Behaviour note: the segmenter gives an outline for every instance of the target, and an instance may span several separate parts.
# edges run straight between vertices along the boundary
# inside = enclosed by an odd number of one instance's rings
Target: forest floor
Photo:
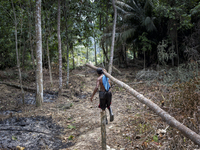
[[[35,94],[30,92],[25,91],[25,105],[22,104],[21,92],[18,88],[4,84],[0,84],[0,149],[12,149],[21,148],[38,150],[36,149],[88,150],[101,150],[101,137],[100,114],[101,110],[98,108],[99,100],[97,93],[91,103],[90,98],[95,87],[97,76],[96,72],[88,67],[84,66],[71,71],[70,74],[70,85],[67,90],[65,86],[66,80],[66,72],[63,73],[63,95],[58,98],[57,93],[59,85],[59,78],[57,73],[53,72],[53,87],[51,87],[48,70],[44,70],[43,75],[44,90],[54,92],[55,95],[44,93],[45,98],[42,108],[35,107],[34,100]],[[175,129],[168,126],[162,119],[134,97],[119,86],[114,84],[112,90],[112,107],[114,114],[114,122],[109,122],[109,114],[107,110],[108,125],[106,125],[107,139],[107,150],[153,149],[167,149],[196,149],[199,147],[182,135]],[[167,111],[176,118],[183,123],[183,118],[179,110],[172,111],[173,108],[165,107],[164,101],[169,94],[169,88],[161,84],[157,81],[153,81],[149,84],[148,82],[142,81],[136,79],[136,74],[139,70],[132,68],[120,69],[123,75],[119,75],[113,72],[113,76],[127,84],[137,91],[142,94]],[[19,85],[19,81],[17,78],[17,70],[13,69],[9,69],[0,72],[0,78],[2,82]],[[24,80],[23,85],[28,87],[35,88],[34,75],[33,71],[24,72],[23,78]],[[199,122],[196,120],[187,126],[192,126],[200,129]],[[184,119],[185,123],[188,122]]]

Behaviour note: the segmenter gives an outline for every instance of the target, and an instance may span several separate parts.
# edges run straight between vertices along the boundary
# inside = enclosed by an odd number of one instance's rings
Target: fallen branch
[[[146,105],[158,115],[168,124],[172,127],[176,128],[177,129],[183,134],[191,140],[196,144],[200,146],[200,135],[196,133],[178,121],[173,117],[171,116],[157,105],[150,100],[146,98],[141,94],[136,91],[126,84],[121,81],[118,80],[109,74],[109,72],[108,74],[104,68],[104,74],[111,80],[115,83],[127,90],[128,92],[134,96],[142,103]],[[85,65],[96,70],[98,68],[90,64],[87,64]]]
[[[20,85],[18,85],[10,83],[4,82],[0,82],[0,84],[4,84],[8,86],[11,86],[16,88],[21,89]],[[36,89],[35,88],[25,87],[27,86],[22,86],[25,91],[34,92],[36,92]],[[43,90],[45,94],[46,93],[52,94],[55,95],[53,94],[58,94],[58,92],[51,91],[47,90]],[[66,94],[61,94],[64,96],[66,96]]]
[[[31,132],[39,133],[49,135],[51,135],[51,133],[41,132],[43,131],[37,131],[26,129],[17,129],[10,127],[4,128],[6,127],[2,128],[0,126],[0,130],[3,131],[18,131]]]
[[[4,82],[0,82],[0,84],[4,84],[8,86],[10,86],[21,89],[20,85],[18,85],[10,83]],[[24,86],[21,87],[24,89],[24,90],[33,92],[34,91],[35,93],[36,89]]]
[[[122,75],[121,71],[119,71],[116,67],[112,66],[113,70],[118,71],[116,72],[120,75]]]

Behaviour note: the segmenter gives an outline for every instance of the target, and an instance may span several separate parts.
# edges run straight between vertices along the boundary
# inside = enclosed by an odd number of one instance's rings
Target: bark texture
[[[51,68],[50,57],[49,53],[49,49],[48,38],[47,39],[47,55],[48,59],[49,73],[50,77],[51,87],[53,87],[52,73]]]
[[[146,105],[153,111],[158,115],[168,124],[172,127],[176,128],[177,129],[184,135],[194,142],[196,144],[200,146],[200,135],[196,133],[187,127],[185,126],[174,118],[175,117],[170,116],[167,112],[162,109],[157,105],[150,100],[146,98],[141,94],[136,91],[126,84],[119,80],[118,80],[109,74],[109,72],[108,74],[104,68],[104,74],[115,83],[127,90],[128,92],[134,96],[142,103]],[[86,64],[87,66],[96,70],[98,68],[90,64]]]
[[[101,131],[102,145],[102,150],[106,150],[106,111],[102,111],[101,114]]]
[[[37,88],[36,99],[36,106],[38,107],[42,105],[43,101],[43,81],[42,64],[42,40],[41,23],[41,0],[36,0],[36,20],[35,18],[36,22],[36,84]]]
[[[62,91],[62,58],[61,43],[60,28],[60,0],[58,0],[58,15],[57,20],[58,18],[57,23],[57,29],[58,43],[59,57],[59,90],[58,95],[61,95]]]
[[[66,38],[67,52],[67,77],[66,84],[66,88],[69,88],[69,46],[68,31],[68,25],[67,21],[68,17],[67,15],[68,5],[70,4],[66,4],[66,0],[65,2],[65,6],[64,9],[65,7],[64,13],[66,25]]]
[[[112,36],[111,52],[110,57],[109,67],[108,70],[109,74],[113,73],[112,72],[113,60],[114,54],[114,50],[115,36],[116,21],[117,19],[117,10],[115,4],[115,0],[112,0],[112,2],[114,13],[113,27]]]
[[[24,91],[22,85],[22,80],[21,73],[20,64],[18,50],[18,44],[17,40],[18,42],[17,35],[17,20],[15,10],[15,8],[12,0],[12,4],[14,16],[15,31],[15,40],[16,48],[16,52],[17,66],[19,74],[20,86],[22,95],[23,103],[24,105],[25,103],[24,96],[25,98],[24,94],[25,96]]]

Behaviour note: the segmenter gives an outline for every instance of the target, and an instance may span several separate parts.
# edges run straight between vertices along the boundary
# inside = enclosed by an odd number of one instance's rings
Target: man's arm
[[[94,90],[90,100],[91,100],[92,103],[92,100],[98,89],[99,85],[99,80],[97,78],[96,86]]]

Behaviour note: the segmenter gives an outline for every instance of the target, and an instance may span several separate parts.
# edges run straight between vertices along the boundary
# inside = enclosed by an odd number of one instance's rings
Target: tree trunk
[[[116,22],[117,18],[117,10],[115,4],[115,0],[112,0],[112,3],[114,11],[114,17],[113,24],[112,39],[111,51],[110,58],[109,66],[108,71],[110,75],[112,72],[113,61],[114,53],[114,49],[115,35]]]
[[[25,64],[25,60],[26,52],[26,43],[24,41],[24,45],[22,57],[22,66],[26,65]],[[25,40],[25,39],[24,38],[24,40]]]
[[[145,62],[146,64],[145,60],[146,56],[145,55],[145,50],[144,53],[144,71],[145,69]]]
[[[161,109],[158,105],[154,103],[149,99],[146,98],[141,94],[136,91],[126,84],[121,81],[118,80],[112,76],[104,70],[103,70],[105,75],[111,80],[115,83],[127,90],[128,92],[134,96],[142,103],[146,105],[158,115],[168,124],[173,127],[177,129],[183,134],[191,140],[196,144],[200,146],[200,135],[199,135],[178,121],[173,117],[168,114],[168,113]],[[98,68],[90,64],[86,64],[87,66],[96,70]]]
[[[17,66],[19,73],[19,78],[21,90],[23,102],[23,104],[25,104],[24,95],[25,95],[24,92],[22,85],[22,80],[21,73],[20,64],[18,50],[17,34],[17,20],[15,12],[14,3],[13,5],[13,0],[12,0],[12,4],[14,16],[15,31],[15,37],[16,51]]]
[[[42,40],[41,23],[41,0],[36,0],[36,20],[35,18],[36,22],[36,85],[37,89],[36,96],[36,106],[39,107],[42,105],[43,101],[43,81],[42,64]]]
[[[31,56],[33,69],[35,70],[35,66],[34,55],[33,51],[32,42],[31,27],[32,29],[31,20],[31,4],[30,0],[29,0],[30,10],[29,9],[27,5],[27,9],[29,12],[28,11],[29,16],[29,20],[28,18],[29,22],[28,20],[29,28],[29,40],[30,44]]]
[[[87,63],[88,61],[88,55],[89,57],[88,50],[88,46],[87,49]]]
[[[96,52],[96,43],[95,34],[94,37],[94,43],[95,55],[95,65],[97,65],[97,61]]]
[[[67,5],[65,0],[65,8],[64,6],[65,10],[65,14],[64,12],[65,17],[66,27],[66,37],[67,51],[67,77],[66,84],[66,88],[69,88],[69,44],[68,35],[68,31],[67,16],[67,12],[68,8],[67,10],[68,3]]]
[[[58,22],[57,27],[58,44],[59,56],[59,89],[58,96],[60,96],[62,92],[62,58],[61,43],[60,28],[60,0],[58,0],[58,15],[57,20],[58,18],[57,22],[58,20],[57,24]]]
[[[73,60],[73,69],[75,69],[75,66],[74,55],[73,43],[71,43],[72,52]]]
[[[102,42],[102,48],[106,61],[109,62],[109,61],[106,50],[105,50],[104,46],[104,42]],[[106,46],[107,48],[107,45]]]
[[[51,70],[51,64],[49,52],[49,48],[48,39],[48,35],[47,37],[47,53],[48,61],[49,71],[50,79],[51,87],[53,87],[52,73]]]

